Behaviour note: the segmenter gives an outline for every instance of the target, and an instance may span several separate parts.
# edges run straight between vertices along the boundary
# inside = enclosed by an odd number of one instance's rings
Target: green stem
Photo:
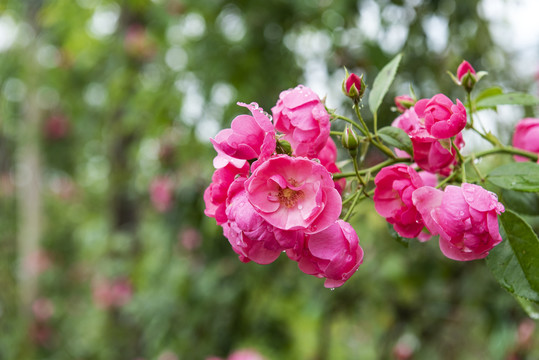
[[[466,178],[465,163],[464,159],[459,149],[454,142],[454,140],[452,137],[451,141],[451,145],[456,152],[460,165],[461,163],[462,178],[462,182],[466,182]]]
[[[467,92],[467,98],[468,106],[470,114],[470,128],[474,128],[473,111],[472,106],[471,93],[469,92]]]
[[[369,132],[364,129],[361,125],[350,119],[344,116],[340,115],[334,114],[333,117],[339,119],[343,120],[351,124],[357,128],[362,132],[364,136],[370,136]]]
[[[334,130],[330,131],[330,135],[342,136],[343,134],[343,132],[341,131],[332,131]]]
[[[412,162],[413,160],[409,158],[397,158],[393,159],[388,159],[376,165],[366,169],[358,170],[359,174],[374,173],[383,168],[384,167],[394,164],[402,162]],[[333,174],[333,180],[343,178],[352,177],[356,176],[356,172],[348,172],[346,173],[339,173]]]
[[[539,161],[538,160],[538,155],[539,154],[519,149],[509,146],[502,146],[504,147],[499,147],[479,152],[475,154],[475,158],[479,159],[480,158],[486,156],[503,153],[503,154],[518,155],[525,157],[535,162]],[[469,158],[465,161],[469,161],[472,159]]]
[[[357,191],[354,197],[353,203],[352,203],[347,212],[343,218],[344,221],[348,221],[348,220],[351,216],[356,205],[361,194],[361,191]]]
[[[354,166],[356,176],[361,184],[362,186],[362,191],[368,198],[368,195],[366,191],[367,184],[366,183],[362,177],[359,172],[359,169],[356,157],[354,155],[352,158]]]
[[[482,174],[478,168],[475,163],[475,159],[476,159],[474,154],[471,155],[471,160],[473,160],[469,163],[471,163],[472,167],[476,173],[479,177],[482,184],[485,180],[485,179],[482,175]],[[465,161],[469,161],[468,159]]]
[[[361,114],[359,110],[359,106],[358,103],[355,103],[353,107],[358,118],[360,122],[364,128],[366,133],[367,138],[372,142],[372,137],[367,125],[363,119]]]
[[[454,172],[451,174],[446,178],[436,185],[437,190],[438,189],[440,188],[448,182],[455,178],[458,173],[459,172]]]

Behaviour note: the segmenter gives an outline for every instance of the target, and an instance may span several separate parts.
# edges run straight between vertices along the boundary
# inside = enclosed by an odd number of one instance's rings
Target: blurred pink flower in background
[[[59,114],[54,114],[56,115],[52,115],[46,119],[44,125],[44,129],[43,129],[45,137],[51,140],[58,140],[66,137],[70,130],[70,124],[68,119],[64,116]]]
[[[186,249],[191,251],[196,249],[200,246],[202,241],[202,237],[200,231],[196,229],[191,227],[187,227],[182,229],[178,234],[178,239],[181,245]]]
[[[53,304],[50,299],[41,297],[36,299],[32,304],[32,311],[35,318],[39,321],[45,321],[52,317],[54,313],[55,309]]]
[[[27,255],[23,260],[23,266],[25,271],[30,274],[36,276],[41,274],[51,267],[52,261],[49,255],[45,250],[39,249]]]
[[[172,206],[173,202],[174,190],[174,182],[170,177],[166,176],[160,176],[153,179],[150,185],[149,192],[150,190],[150,197],[153,207],[159,212],[165,212],[169,210]]]
[[[103,278],[99,278],[93,281],[93,295],[94,303],[101,309],[119,308],[127,304],[132,299],[133,291],[131,284],[127,279],[123,278],[114,279],[114,280]]]

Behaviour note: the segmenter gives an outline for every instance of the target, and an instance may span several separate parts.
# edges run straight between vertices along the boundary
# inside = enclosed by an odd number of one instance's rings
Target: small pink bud
[[[472,90],[476,82],[479,80],[474,69],[467,61],[463,61],[459,66],[457,70],[457,78],[461,86],[468,92]]]
[[[399,112],[403,113],[408,109],[412,107],[416,102],[413,98],[407,95],[399,95],[401,96],[396,96],[394,100],[396,105]]]
[[[350,74],[346,73],[346,78],[343,83],[343,91],[346,96],[354,100],[354,102],[359,102],[365,91],[365,84],[363,79],[354,73]]]

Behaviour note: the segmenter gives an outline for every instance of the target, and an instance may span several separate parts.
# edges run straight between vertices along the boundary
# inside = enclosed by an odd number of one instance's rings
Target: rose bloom
[[[359,244],[359,239],[356,232],[350,224],[344,221],[339,219],[324,231],[309,235],[305,235],[303,242],[299,242],[293,249],[287,250],[287,254],[292,260],[297,261],[300,270],[307,274],[316,276],[320,278],[326,278],[324,285],[327,288],[334,288],[343,285],[357,270],[362,263],[363,259],[363,251]]]
[[[319,97],[310,88],[300,85],[295,88],[283,91],[280,95],[277,104],[272,109],[273,117],[275,125],[275,129],[285,134],[284,139],[290,143],[295,156],[306,156],[310,158],[316,157],[316,155],[325,145],[330,132],[330,117]]]
[[[260,215],[269,223],[277,228],[285,230],[303,230],[309,233],[314,233],[325,229],[335,222],[341,213],[342,201],[332,179],[331,175],[325,167],[315,161],[300,157],[296,158],[285,155],[278,155],[264,162],[256,169],[245,183],[249,201]]]
[[[414,206],[412,199],[412,193],[417,189],[424,186],[422,179],[414,169],[404,164],[396,164],[382,169],[376,176],[374,180],[376,186],[373,198],[376,211],[388,221],[399,235],[408,238],[414,238],[419,235],[424,226],[421,215]]]
[[[535,118],[525,118],[520,120],[516,126],[515,131],[513,137],[513,147],[520,149],[525,150],[539,154],[539,119]],[[515,161],[521,162],[524,161],[529,161],[529,159],[525,157],[515,155],[514,157]]]
[[[240,177],[230,186],[229,199],[226,210],[226,213],[228,221],[223,225],[224,234],[242,262],[246,262],[253,261],[259,264],[268,264],[274,261],[280,254],[283,251],[294,246],[296,242],[300,241],[303,234],[299,231],[287,231],[276,228],[264,220],[255,210],[248,200],[246,191],[244,189],[245,178]]]
[[[215,171],[212,177],[212,182],[204,192],[204,201],[206,207],[204,211],[205,215],[216,219],[218,225],[224,224],[227,220],[227,217],[225,213],[227,196],[229,188],[236,176],[247,176],[249,170],[249,166],[246,162],[242,168],[237,168],[229,163],[226,166]]]
[[[453,149],[451,152],[442,145],[439,140],[430,135],[425,128],[421,128],[414,131],[409,134],[413,146],[414,160],[421,169],[433,173],[437,173],[447,177],[451,172],[451,166],[456,163],[456,153]],[[455,144],[460,150],[464,145],[464,141],[460,132],[455,138]]]
[[[442,253],[449,258],[461,261],[480,259],[486,257],[491,249],[502,241],[499,231],[497,216],[504,211],[503,205],[498,202],[496,195],[475,184],[463,183],[461,187],[449,185],[442,191],[438,189],[426,186],[420,188],[414,191],[412,195],[413,203],[421,214],[425,225],[433,235],[440,234],[439,244]]]
[[[211,141],[218,154],[225,154],[233,158],[243,160],[248,160],[256,158],[268,158],[275,150],[276,144],[274,127],[267,115],[263,111],[256,103],[247,104],[241,103],[237,104],[248,108],[251,112],[253,116],[245,115],[239,115],[232,121],[231,128],[222,130]]]
[[[424,110],[425,127],[429,134],[438,139],[443,139],[450,138],[457,135],[465,128],[467,120],[466,110],[463,104],[457,98],[457,103],[455,104],[446,96],[442,94],[437,94],[429,100]]]

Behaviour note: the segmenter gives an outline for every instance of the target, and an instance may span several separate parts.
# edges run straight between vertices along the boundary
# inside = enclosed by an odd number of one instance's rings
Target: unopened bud
[[[342,137],[342,144],[344,148],[348,149],[351,155],[354,156],[357,154],[357,150],[359,146],[360,142],[360,141],[357,135],[351,127],[346,126]]]
[[[348,71],[346,69],[346,75],[345,79],[342,84],[342,90],[345,95],[350,98],[355,102],[358,103],[365,91],[366,86],[363,80],[363,75],[360,77],[354,73],[348,74]]]
[[[399,95],[401,96],[396,96],[394,99],[398,111],[402,113],[406,111],[408,109],[415,105],[416,101],[411,97],[407,95]]]

